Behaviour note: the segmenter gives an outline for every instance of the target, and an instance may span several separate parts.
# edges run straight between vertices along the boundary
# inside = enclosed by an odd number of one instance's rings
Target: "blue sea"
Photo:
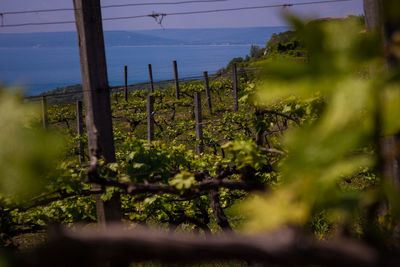
[[[250,45],[185,45],[183,46],[110,46],[106,48],[106,54],[108,69],[109,85],[122,85],[124,78],[124,65],[128,65],[128,83],[131,84],[148,81],[148,64],[152,64],[154,81],[173,79],[172,61],[177,59],[180,78],[201,76],[204,70],[211,74],[223,67],[234,57],[243,57],[249,53]],[[81,78],[78,48],[70,47],[53,47],[31,48],[23,47],[19,48],[0,48],[0,82],[7,86],[23,88],[27,95],[34,95],[60,87],[81,83]]]

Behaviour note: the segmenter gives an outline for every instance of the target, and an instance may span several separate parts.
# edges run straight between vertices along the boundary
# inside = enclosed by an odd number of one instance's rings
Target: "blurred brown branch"
[[[48,243],[21,257],[20,266],[44,267],[49,266],[73,266],[78,267],[99,266],[103,263],[116,260],[126,262],[154,261],[171,262],[200,262],[216,260],[243,260],[253,262],[276,264],[283,266],[300,266],[311,265],[334,266],[398,266],[399,261],[398,254],[386,254],[384,258],[378,250],[357,241],[346,239],[339,239],[328,241],[318,240],[295,229],[281,229],[268,234],[256,235],[234,235],[230,234],[204,237],[173,234],[146,229],[126,230],[120,225],[112,225],[106,229],[102,228],[80,229],[75,230],[65,229],[57,229],[50,235]]]

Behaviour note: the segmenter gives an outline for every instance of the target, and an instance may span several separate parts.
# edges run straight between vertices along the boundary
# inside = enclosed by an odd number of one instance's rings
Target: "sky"
[[[228,28],[270,26],[282,26],[287,25],[282,15],[286,12],[290,12],[306,18],[337,17],[344,17],[350,14],[357,15],[363,14],[363,0],[353,0],[348,2],[325,3],[300,6],[258,9],[205,14],[168,16],[163,19],[162,27],[167,28]],[[103,18],[127,16],[145,15],[153,13],[166,13],[204,10],[283,4],[292,4],[318,1],[316,0],[226,0],[221,2],[205,3],[195,3],[176,5],[163,5],[141,6],[117,8],[107,8],[102,10]],[[64,8],[73,8],[73,0],[0,0],[0,13],[12,11]],[[3,15],[3,22],[0,15],[0,24],[15,24],[37,22],[62,21],[74,21],[73,11],[62,11],[62,12]],[[144,18],[110,21],[103,22],[104,30],[133,30],[160,29],[160,25],[151,17]],[[75,31],[75,24],[30,26],[8,28],[0,26],[0,33],[42,32],[65,31]],[[177,2],[184,0],[101,0],[101,6],[132,3]]]

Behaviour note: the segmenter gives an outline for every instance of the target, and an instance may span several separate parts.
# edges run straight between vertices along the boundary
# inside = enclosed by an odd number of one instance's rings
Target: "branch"
[[[242,260],[282,266],[308,266],[312,265],[327,266],[396,266],[399,262],[399,256],[394,253],[390,254],[380,255],[378,250],[357,241],[346,239],[326,241],[316,240],[312,237],[291,229],[283,229],[262,235],[234,235],[212,236],[206,239],[199,237],[158,232],[147,229],[138,229],[134,231],[126,231],[119,226],[114,225],[105,229],[101,228],[95,229],[60,230],[51,237],[49,242],[21,258],[21,266],[41,267],[54,266],[64,267],[69,266],[81,267],[92,266],[100,266],[100,263],[116,260],[121,260],[125,262],[157,261],[168,262],[191,262],[195,263],[216,260]]]
[[[285,155],[285,153],[279,150],[271,148],[265,148],[261,147],[260,150],[268,153],[280,155]]]
[[[164,130],[160,123],[159,123],[155,120],[154,119],[154,124],[159,128],[160,132],[163,132]]]
[[[34,225],[25,226],[12,230],[6,234],[10,237],[14,237],[22,234],[31,233],[36,233],[40,231],[44,231],[48,228],[44,225],[32,224]]]
[[[221,228],[223,231],[228,232],[233,232],[233,230],[229,223],[229,222],[222,208],[220,201],[220,194],[219,192],[215,190],[211,190],[209,194],[209,196],[213,212],[214,215],[217,223]]]
[[[243,190],[247,191],[264,190],[265,186],[259,182],[255,181],[229,180],[231,179],[220,180],[214,179],[207,179],[188,189],[182,192],[174,187],[166,185],[145,183],[141,184],[137,183],[123,182],[101,177],[97,173],[89,175],[89,182],[105,186],[110,186],[120,188],[128,194],[135,195],[143,193],[164,194],[173,194],[185,196],[196,196],[208,194],[209,190],[215,190],[221,187],[233,190]]]
[[[56,195],[54,196],[38,200],[35,202],[27,204],[23,204],[20,206],[13,207],[12,209],[17,209],[22,212],[26,211],[33,208],[46,205],[51,203],[55,201],[67,199],[68,198],[77,196],[78,197],[88,196],[102,193],[102,189],[94,189],[92,190],[83,190],[79,193],[73,192],[69,192],[69,193],[64,190],[57,191],[49,194],[44,195],[47,196],[52,195]]]
[[[264,110],[260,111],[260,114],[271,114],[283,117],[289,120],[291,120],[298,124],[299,124],[299,123],[298,119],[295,118],[291,116],[279,112],[274,110],[268,109],[269,110]]]
[[[265,189],[265,185],[255,180],[238,180],[222,179],[224,178],[238,172],[233,168],[229,168],[223,171],[213,179],[205,179],[197,184],[197,185],[187,189],[183,192],[171,186],[158,184],[143,183],[143,184],[128,182],[123,182],[106,178],[100,176],[97,170],[98,163],[98,159],[96,156],[92,156],[88,172],[88,182],[98,184],[98,185],[115,187],[119,188],[129,194],[135,195],[143,193],[164,194],[172,194],[181,195],[186,197],[203,195],[207,194],[212,190],[216,190],[222,187],[233,190],[243,190],[248,191],[263,190]],[[197,175],[204,175],[204,172]],[[200,179],[200,176],[195,178]]]
[[[229,222],[224,212],[220,202],[220,194],[218,190],[219,189],[215,190],[211,190],[209,193],[209,196],[212,209],[217,223],[221,228],[224,231],[228,233],[233,232],[233,230],[229,223]],[[224,178],[232,174],[233,170],[230,169],[226,169],[228,170],[220,171],[220,173],[215,179],[220,181]],[[218,169],[222,168],[218,165]]]

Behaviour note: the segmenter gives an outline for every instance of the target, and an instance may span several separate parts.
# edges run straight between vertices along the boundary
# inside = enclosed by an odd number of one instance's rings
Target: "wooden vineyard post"
[[[365,23],[367,30],[377,30],[379,26],[379,5],[378,0],[363,0],[364,8],[365,19]]]
[[[209,85],[208,72],[206,71],[202,74],[204,75],[205,89],[207,103],[210,114],[212,114],[212,107],[210,91]]]
[[[78,101],[80,100],[76,101],[76,114],[77,130],[77,134],[80,139],[79,142],[79,163],[83,163],[84,161],[84,145],[81,140],[81,139],[83,135],[83,118],[82,101]]]
[[[41,99],[42,113],[42,121],[44,129],[47,129],[48,127],[48,122],[47,105],[47,97],[42,95]]]
[[[102,155],[107,163],[116,161],[115,155],[111,113],[110,99],[105,52],[100,3],[100,0],[73,0],[76,25],[77,28],[82,79],[83,94],[85,109],[85,115],[88,140],[89,154],[91,159]],[[100,194],[96,196],[96,206],[98,223],[103,225],[110,222],[120,221],[121,217],[120,200],[119,195],[114,195],[110,201],[103,202]]]
[[[179,82],[178,77],[178,73],[177,62],[175,59],[173,62],[174,75],[175,91],[175,95],[176,99],[179,99],[180,97]]]
[[[400,56],[398,52],[399,51],[400,21],[400,12],[399,14],[400,3],[399,1],[391,0],[381,0],[380,3],[382,7],[382,12],[377,11],[373,13],[381,13],[383,17],[380,20],[382,25],[381,30],[383,31],[382,33],[387,64],[391,70],[395,70],[399,71],[400,67]]]
[[[148,94],[147,99],[146,107],[147,119],[147,130],[148,142],[151,143],[154,139],[154,97],[152,94]]]
[[[196,132],[196,141],[200,143],[196,145],[196,154],[200,157],[204,150],[203,137],[202,117],[201,100],[201,93],[195,91],[194,96],[194,104],[195,112]]]
[[[149,94],[155,93],[154,92],[154,85],[153,81],[152,66],[151,64],[148,64],[149,75],[149,79],[150,83],[149,92],[148,90]]]
[[[125,102],[128,102],[128,70],[127,65],[125,65],[124,70],[124,92]]]
[[[233,87],[234,105],[234,112],[237,112],[238,110],[238,97],[237,74],[237,66],[235,62],[233,65]]]
[[[373,19],[369,18],[370,21],[373,20],[378,24],[371,30],[381,30],[380,34],[383,39],[383,45],[385,53],[386,61],[389,71],[398,74],[400,69],[400,56],[398,52],[399,48],[400,24],[400,2],[397,0],[379,0],[374,1],[366,1],[371,5],[364,7]],[[382,152],[382,169],[383,175],[393,185],[398,189],[400,188],[400,170],[399,165],[400,159],[400,155],[397,149],[400,144],[400,132],[397,132],[394,136],[386,137],[380,144]],[[375,18],[376,15],[379,18]]]
[[[398,49],[398,37],[400,34],[400,15],[398,11],[400,8],[400,2],[397,0],[364,0],[364,7],[366,27],[368,31],[378,33],[382,40],[382,47],[385,53],[386,61],[389,71],[400,70],[400,55],[396,52]],[[379,175],[386,180],[386,182],[395,188],[399,189],[400,173],[399,164],[400,160],[400,156],[397,149],[400,144],[400,133],[398,132],[393,136],[385,136],[383,139],[382,128],[382,112],[377,109],[375,113],[375,145],[377,153],[377,164],[376,169]],[[379,214],[384,214],[392,204],[386,201],[381,201],[379,205],[373,204],[374,208],[367,211],[371,214],[368,218],[368,224],[367,229],[374,229]],[[377,107],[382,108],[382,101],[384,98],[380,96],[382,88],[375,88],[376,92],[375,99]],[[375,68],[371,68],[369,72],[373,72]],[[398,229],[398,224],[394,227]]]

